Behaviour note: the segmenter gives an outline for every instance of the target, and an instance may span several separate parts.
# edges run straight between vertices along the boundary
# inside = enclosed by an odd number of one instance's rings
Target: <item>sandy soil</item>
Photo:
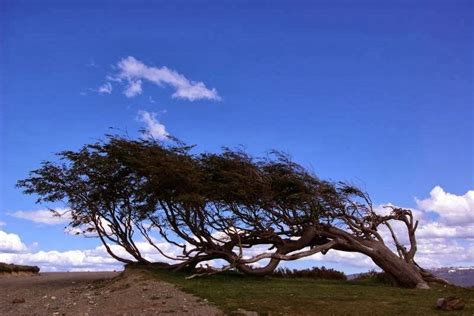
[[[144,273],[135,272],[126,274],[122,276],[115,272],[69,272],[65,273],[43,273],[33,276],[0,277],[0,315],[141,315],[222,315],[223,313],[207,302],[177,289],[174,285],[151,279]]]

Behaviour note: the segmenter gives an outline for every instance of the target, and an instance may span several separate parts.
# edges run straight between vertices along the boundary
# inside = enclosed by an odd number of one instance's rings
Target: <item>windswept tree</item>
[[[220,258],[228,263],[222,270],[235,269],[248,274],[265,275],[271,273],[281,261],[295,260],[321,252],[325,254],[331,250],[361,253],[368,256],[399,286],[426,288],[429,281],[440,281],[414,261],[417,248],[415,234],[418,224],[410,210],[393,207],[385,215],[377,214],[368,195],[353,185],[322,180],[281,153],[275,152],[266,158],[257,159],[242,151],[225,148],[221,153],[191,154],[191,147],[178,142],[168,146],[152,140],[131,140],[109,135],[107,141],[84,146],[78,151],[59,152],[59,162],[44,162],[40,168],[31,172],[29,178],[19,181],[18,185],[25,193],[39,195],[38,202],[64,202],[69,207],[71,218],[70,226],[87,235],[94,234],[99,238],[110,255],[121,262],[152,264],[142,253],[136,240],[145,240],[161,255],[175,264],[159,266],[177,270],[193,270],[199,263]],[[393,223],[401,223],[406,229],[408,244],[403,244]],[[180,255],[171,255],[159,246],[164,242],[180,249]],[[123,257],[116,250],[118,246],[130,255]]]

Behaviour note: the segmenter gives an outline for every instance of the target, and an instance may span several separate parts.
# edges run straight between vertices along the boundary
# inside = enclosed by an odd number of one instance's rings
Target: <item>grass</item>
[[[429,290],[403,289],[368,281],[347,281],[303,279],[257,278],[230,273],[186,280],[186,275],[181,273],[172,273],[164,271],[153,271],[154,277],[175,284],[184,291],[210,301],[229,314],[241,309],[257,312],[261,315],[474,315],[474,290],[455,287],[445,287],[441,285],[435,285]],[[457,295],[467,301],[464,310],[448,312],[437,310],[435,306],[437,298]]]

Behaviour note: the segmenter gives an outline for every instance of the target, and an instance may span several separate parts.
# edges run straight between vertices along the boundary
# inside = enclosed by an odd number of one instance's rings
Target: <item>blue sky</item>
[[[171,134],[203,151],[216,151],[222,146],[244,145],[251,154],[260,155],[273,148],[289,152],[294,159],[324,178],[351,181],[368,191],[376,204],[389,203],[420,209],[422,205],[414,198],[435,200],[446,196],[466,202],[467,224],[472,224],[474,187],[473,6],[472,1],[386,1],[321,1],[317,2],[287,1],[256,2],[246,1],[179,1],[175,2],[143,1],[2,1],[0,5],[1,141],[0,187],[0,231],[17,235],[30,252],[84,250],[98,245],[97,241],[66,235],[62,225],[48,225],[12,216],[19,211],[34,211],[46,207],[34,204],[35,198],[23,195],[13,185],[44,160],[54,159],[54,153],[66,149],[74,149],[103,137],[112,127],[138,138],[140,129],[150,127],[142,115],[148,112],[148,123],[159,124]],[[123,92],[131,81],[118,82],[117,77],[124,73],[118,64],[129,56],[150,70],[166,68],[185,77],[191,83],[202,82],[208,92],[215,88],[216,97],[172,97],[179,88],[166,82],[161,87],[143,76],[132,78],[134,83],[141,79],[141,93],[128,98]],[[435,204],[424,203],[426,219],[457,231],[466,228],[438,219],[449,213],[442,202]],[[443,243],[454,242],[465,250],[473,248],[473,236],[463,234]],[[430,195],[438,185],[446,194]],[[105,85],[112,88],[111,93],[97,91]]]

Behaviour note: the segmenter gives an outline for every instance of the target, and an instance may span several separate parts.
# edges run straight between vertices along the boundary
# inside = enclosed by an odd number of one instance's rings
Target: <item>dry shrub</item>
[[[355,278],[352,280],[357,281],[367,281],[376,283],[387,284],[392,284],[392,282],[388,275],[384,272],[378,272],[374,270],[359,275]]]
[[[318,279],[341,280],[347,280],[346,276],[343,272],[335,270],[330,268],[325,268],[324,266],[320,268],[314,267],[310,269],[303,269],[301,270],[285,268],[279,268],[272,273],[272,276],[276,277],[285,278],[305,278]]]

